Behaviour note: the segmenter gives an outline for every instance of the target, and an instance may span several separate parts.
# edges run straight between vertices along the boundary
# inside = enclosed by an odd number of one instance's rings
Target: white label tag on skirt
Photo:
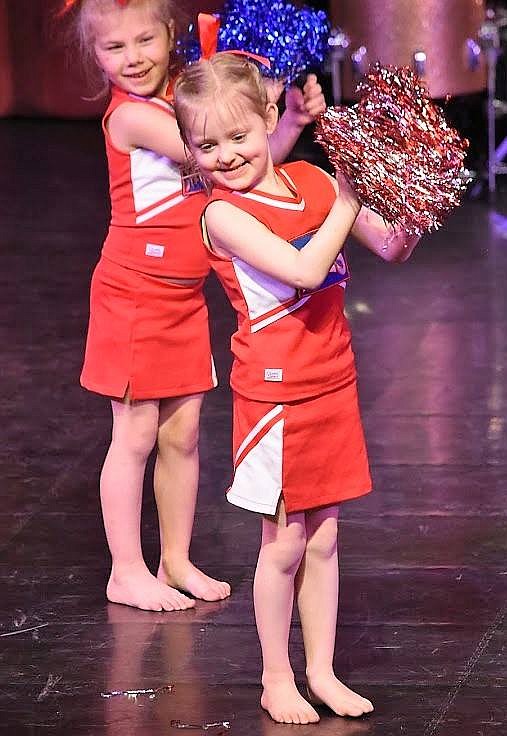
[[[279,368],[275,369],[274,367],[270,369],[264,369],[264,380],[271,382],[283,382],[283,369]]]
[[[146,244],[145,253],[146,255],[154,257],[163,257],[165,249],[164,245],[160,245],[149,243]]]

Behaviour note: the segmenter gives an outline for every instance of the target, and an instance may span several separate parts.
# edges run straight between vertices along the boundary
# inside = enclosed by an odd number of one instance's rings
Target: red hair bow
[[[68,12],[76,5],[81,1],[79,0],[64,0],[64,4],[58,14],[59,16],[63,16]],[[129,0],[115,0],[121,6],[126,6]]]
[[[220,19],[213,15],[202,13],[198,13],[198,32],[201,51],[201,58],[208,59],[217,52],[218,33],[220,25]],[[265,66],[269,69],[271,66],[270,61],[264,57],[247,51],[237,50],[228,50],[221,53],[228,53],[245,56],[252,59]]]

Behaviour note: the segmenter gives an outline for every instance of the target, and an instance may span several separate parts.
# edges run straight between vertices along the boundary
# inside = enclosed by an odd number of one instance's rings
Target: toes
[[[351,715],[362,715],[373,711],[373,704],[367,699],[360,696],[359,697],[356,693],[356,697],[348,699],[347,708],[350,712]]]
[[[210,580],[209,591],[218,596],[222,599],[230,594],[230,585],[224,581],[218,581]]]
[[[139,608],[150,611],[157,612],[164,610],[163,606],[164,605],[158,602],[150,602],[143,605],[139,605]]]
[[[223,600],[229,596],[231,591],[230,586],[226,583],[215,582],[209,585],[207,589],[201,594],[202,599],[208,602],[211,602],[219,600]]]
[[[319,701],[325,704],[338,715],[344,717],[350,716],[356,718],[373,711],[374,707],[371,701],[350,689],[338,680],[334,680],[331,682],[320,681],[316,683],[308,683],[308,691],[313,697],[315,702],[316,695],[313,684],[317,690]]]
[[[307,712],[305,711],[301,712],[297,711],[293,713],[287,712],[277,712],[267,709],[272,719],[279,723],[299,725],[306,725],[310,723],[315,723],[319,721],[320,717],[317,712],[312,709],[312,712]]]
[[[222,598],[219,592],[218,592],[214,590],[208,590],[202,594],[202,599],[208,602],[213,602],[217,600],[221,600]]]
[[[165,599],[163,603],[163,610],[168,611],[177,611],[186,610],[195,606],[195,601],[179,593],[175,595]]]
[[[347,715],[357,717],[361,716],[364,712],[360,705],[353,705],[346,709],[348,711]]]
[[[344,715],[347,715],[355,717],[359,717],[365,713],[370,712],[373,708],[372,704],[366,705],[370,702],[362,698],[350,700],[344,705]]]
[[[229,584],[225,581],[221,581],[210,577],[190,563],[189,564],[172,570],[170,575],[165,576],[165,583],[185,590],[195,597],[208,602],[212,602],[222,600],[230,595],[231,589]]]
[[[173,611],[175,610],[179,610],[179,607],[171,601],[165,601],[163,604],[163,610],[167,612]]]
[[[221,588],[224,594],[224,597],[228,597],[231,593],[231,587],[228,583],[224,582],[221,583]]]
[[[295,713],[293,714],[272,714],[272,718],[276,721],[281,723],[299,725],[305,725],[318,722],[321,719],[317,713],[313,714],[301,713]]]

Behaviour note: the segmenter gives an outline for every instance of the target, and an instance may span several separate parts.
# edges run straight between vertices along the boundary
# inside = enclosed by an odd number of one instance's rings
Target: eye
[[[154,38],[153,35],[149,35],[151,36],[146,36],[141,39],[141,42],[144,43],[148,43],[152,41],[153,41]]]
[[[106,47],[106,51],[116,51],[121,49],[122,48],[121,44],[112,44],[107,46]]]
[[[243,142],[244,141],[246,137],[246,133],[238,133],[233,136],[233,141],[237,143]]]
[[[204,153],[210,152],[213,150],[214,144],[210,143],[203,143],[199,145],[199,150]]]

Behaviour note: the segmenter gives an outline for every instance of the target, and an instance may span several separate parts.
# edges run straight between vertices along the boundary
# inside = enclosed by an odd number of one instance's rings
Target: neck
[[[279,196],[293,196],[293,192],[290,190],[285,182],[277,173],[271,160],[265,175],[254,187],[254,189],[258,189],[268,194]]]

